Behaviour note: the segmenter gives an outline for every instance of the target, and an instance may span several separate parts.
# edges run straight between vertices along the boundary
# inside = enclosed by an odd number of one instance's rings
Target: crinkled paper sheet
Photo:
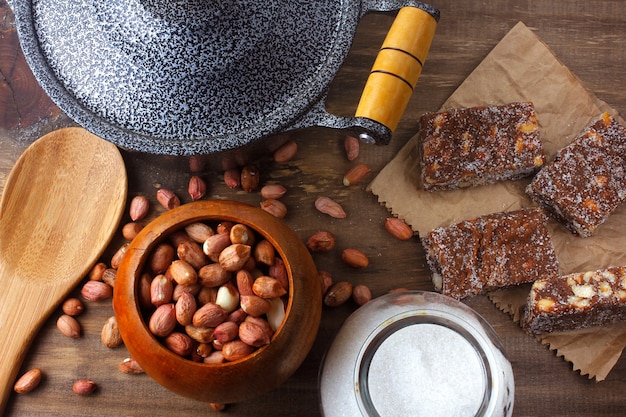
[[[595,97],[582,83],[529,28],[519,21],[439,109],[504,104],[516,101],[532,101],[535,106],[548,161],[553,158],[557,150],[569,143],[592,120],[606,110],[624,124],[615,110]],[[444,226],[489,213],[519,209],[533,204],[523,192],[529,180],[509,181],[468,189],[440,192],[427,192],[420,189],[419,178],[419,160],[415,135],[377,176],[367,188],[395,215],[404,220],[422,236],[435,227]],[[560,225],[553,222],[549,227],[555,246],[562,274],[603,268],[612,265],[626,265],[626,205],[620,208],[589,238],[576,237]],[[572,363],[574,369],[599,381],[605,379],[626,345],[626,324],[621,323],[611,326],[539,337],[540,341]],[[518,321],[520,308],[525,304],[529,286],[495,291],[488,295],[494,304]]]

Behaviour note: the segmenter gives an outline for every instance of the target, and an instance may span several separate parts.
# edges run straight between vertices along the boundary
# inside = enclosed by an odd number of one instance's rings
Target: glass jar
[[[493,329],[479,314],[461,302],[434,292],[411,291],[384,295],[373,300],[361,307],[348,318],[334,340],[324,359],[320,375],[320,397],[322,413],[325,417],[391,417],[404,416],[507,417],[512,415],[514,399],[514,379],[511,366]]]

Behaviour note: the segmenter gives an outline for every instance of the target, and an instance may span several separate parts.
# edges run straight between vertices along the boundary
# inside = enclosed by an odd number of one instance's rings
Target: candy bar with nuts
[[[545,157],[534,107],[531,102],[518,102],[497,106],[484,106],[468,108],[454,108],[444,112],[424,114],[421,118],[418,144],[420,152],[422,188],[429,191],[454,189],[487,184],[502,180],[517,179],[533,174],[545,163]]]
[[[592,122],[573,142],[559,151],[554,161],[543,168],[535,177],[526,190],[527,194],[536,202],[552,213],[573,232],[585,237],[590,236],[626,198],[626,129],[611,117],[607,112]]]
[[[541,334],[592,327],[626,319],[626,267],[610,267],[605,269],[580,273],[574,273],[563,276],[543,279],[534,282],[531,289],[521,322],[522,326],[532,334]]]
[[[516,211],[496,213],[461,222],[452,226],[437,228],[428,233],[422,240],[436,290],[457,299],[490,291],[495,289],[534,281],[541,278],[556,276],[558,272],[558,264],[552,241],[546,227],[547,215],[539,208],[531,208]]]

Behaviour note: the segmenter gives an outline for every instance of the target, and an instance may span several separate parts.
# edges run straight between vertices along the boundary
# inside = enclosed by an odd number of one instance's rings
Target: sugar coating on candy
[[[610,323],[626,319],[626,267],[610,267],[605,269],[565,275],[538,280],[533,283],[521,321],[522,327],[531,333],[540,334],[586,328]]]
[[[583,237],[591,236],[595,231],[626,198],[626,129],[611,117],[608,113],[604,113],[589,125],[567,146],[559,150],[553,162],[545,166],[535,177],[526,190],[529,197],[550,212],[570,230]]]
[[[422,240],[436,290],[457,299],[509,286],[532,282],[539,279],[558,275],[558,263],[551,238],[546,227],[547,216],[541,208],[530,208],[516,211],[496,213],[461,222],[452,226],[437,228],[428,233]]]
[[[418,145],[420,150],[422,188],[430,191],[454,189],[487,184],[502,180],[518,179],[535,173],[546,161],[534,107],[531,102],[517,102],[499,106],[484,106],[468,108],[455,108],[439,113],[429,113],[421,116]]]

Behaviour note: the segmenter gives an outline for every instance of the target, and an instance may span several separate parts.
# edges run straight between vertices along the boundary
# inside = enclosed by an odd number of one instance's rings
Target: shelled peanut
[[[168,348],[179,355],[195,361],[210,363],[237,360],[270,343],[274,333],[283,321],[289,286],[285,265],[270,242],[264,239],[249,227],[240,223],[214,222],[210,223],[194,223],[172,234],[167,241],[157,245],[150,257],[142,276],[143,285],[149,289],[140,301],[150,330]]]

